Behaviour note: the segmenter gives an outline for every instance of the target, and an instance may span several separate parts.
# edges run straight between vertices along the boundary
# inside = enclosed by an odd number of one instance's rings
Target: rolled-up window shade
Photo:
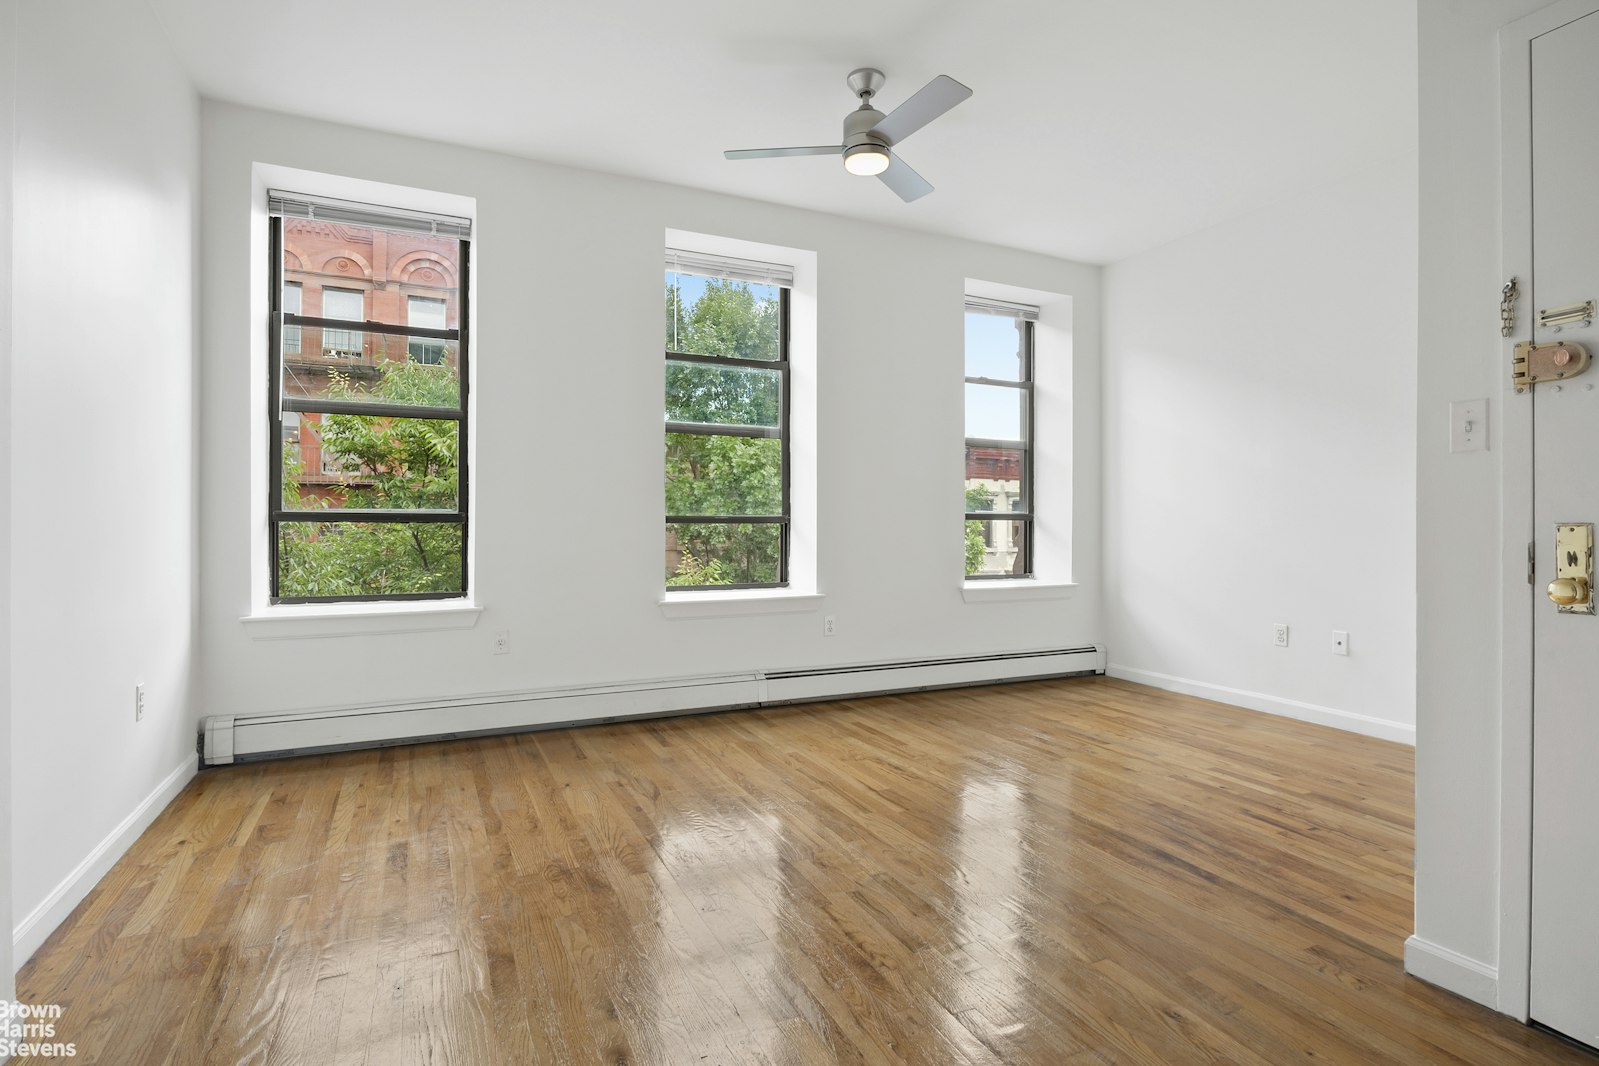
[[[681,273],[715,277],[728,280],[792,288],[794,282],[794,272],[792,266],[667,248],[665,256],[666,269]]]
[[[1032,321],[1038,321],[1040,314],[1040,308],[1036,306],[978,297],[968,295],[965,299],[965,307],[968,312],[990,314]]]
[[[472,224],[470,219],[455,216],[388,207],[298,193],[269,190],[269,214],[385,229],[429,234],[456,239],[470,239]]]

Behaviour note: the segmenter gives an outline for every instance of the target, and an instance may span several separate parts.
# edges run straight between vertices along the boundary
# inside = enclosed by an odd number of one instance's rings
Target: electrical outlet
[[[1274,644],[1278,647],[1289,647],[1289,625],[1280,623],[1274,625]]]
[[[824,636],[832,636],[836,634],[836,618],[832,615],[824,616]]]
[[[142,721],[145,715],[146,705],[146,689],[144,683],[136,683],[135,708],[135,718],[136,722]]]
[[[493,646],[493,653],[496,655],[504,655],[509,653],[509,647],[510,635],[508,630],[504,630],[496,633],[494,637]]]
[[[1350,654],[1349,649],[1349,635],[1347,631],[1333,630],[1333,646],[1332,650],[1335,655],[1347,656]]]

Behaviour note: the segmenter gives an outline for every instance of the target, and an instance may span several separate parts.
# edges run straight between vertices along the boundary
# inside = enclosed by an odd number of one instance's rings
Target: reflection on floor
[[[63,1005],[57,1038],[77,1042],[79,1061],[106,1063],[593,1063],[672,1066],[813,1063],[1042,1064],[1512,1063],[1593,1061],[1550,1038],[1403,975],[1399,955],[1411,922],[1412,752],[1405,747],[1104,679],[1077,679],[635,723],[326,756],[205,772],[183,793],[19,975],[19,999]]]

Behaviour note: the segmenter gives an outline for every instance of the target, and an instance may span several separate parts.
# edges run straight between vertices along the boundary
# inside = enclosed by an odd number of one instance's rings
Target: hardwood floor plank
[[[188,786],[18,975],[19,999],[63,1005],[58,1038],[79,1043],[79,1061],[127,1064],[742,1066],[1283,1064],[1588,1064],[1584,1052],[1404,975],[1399,958],[1411,919],[1413,753],[1405,747],[1098,677],[924,693],[344,753],[206,772]]]

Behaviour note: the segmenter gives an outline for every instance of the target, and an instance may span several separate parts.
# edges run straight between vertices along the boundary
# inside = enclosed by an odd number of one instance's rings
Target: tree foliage
[[[987,546],[983,531],[983,522],[969,519],[965,524],[965,572],[968,576],[980,572],[984,563]],[[992,509],[994,498],[992,492],[984,487],[968,487],[965,491],[965,509],[968,513],[986,511]]]
[[[667,432],[665,444],[665,503],[667,515],[778,515],[782,508],[782,443],[779,439]],[[710,278],[696,299],[685,303],[681,285],[668,283],[665,290],[665,350],[772,362],[780,357],[779,305],[773,288]],[[670,361],[666,369],[666,416],[669,421],[749,426],[779,426],[782,407],[777,371]],[[666,583],[673,586],[776,582],[780,572],[781,532],[777,524],[681,523],[669,527],[668,539],[679,555]]]
[[[363,523],[338,521],[340,507],[407,510],[455,510],[459,492],[460,424],[450,419],[417,419],[351,414],[322,414],[317,422],[303,421],[301,430],[319,441],[323,454],[351,477],[323,496],[301,486],[302,467],[298,447],[284,456],[283,489],[286,507],[327,510],[327,523],[282,523],[278,548],[280,596],[349,596],[461,591],[463,529],[456,523]],[[328,398],[342,400],[365,398],[407,405],[453,407],[460,401],[456,367],[395,360],[382,364],[385,371],[370,390],[337,370],[329,375]]]
[[[775,286],[752,286],[745,282],[705,279],[703,291],[691,303],[685,303],[681,283],[667,283],[665,290],[665,347],[667,351],[768,361],[780,358],[779,311]]]

